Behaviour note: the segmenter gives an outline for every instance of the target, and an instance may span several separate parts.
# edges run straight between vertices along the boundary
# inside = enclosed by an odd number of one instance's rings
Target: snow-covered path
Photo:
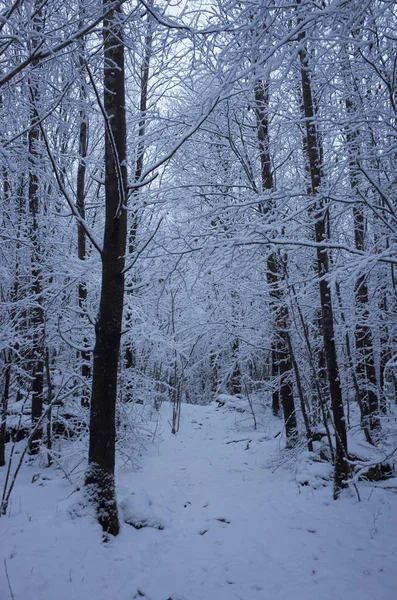
[[[71,518],[67,484],[54,479],[41,487],[21,482],[15,496],[11,516],[0,520],[2,554],[6,559],[7,569],[15,600],[131,600],[138,597],[153,600],[390,600],[397,598],[397,494],[370,486],[361,488],[362,503],[347,493],[337,502],[333,502],[331,485],[315,488],[297,485],[292,469],[268,469],[269,458],[277,455],[278,443],[273,430],[253,432],[249,416],[211,406],[183,406],[181,429],[177,436],[172,436],[165,418],[159,428],[159,435],[149,450],[139,473],[122,471],[119,475],[118,496],[125,518],[134,522],[147,521],[150,526],[138,530],[126,524],[116,540],[101,545],[99,528],[87,516]],[[11,597],[3,568],[0,577],[0,600]],[[31,507],[27,507],[26,490],[30,492]]]

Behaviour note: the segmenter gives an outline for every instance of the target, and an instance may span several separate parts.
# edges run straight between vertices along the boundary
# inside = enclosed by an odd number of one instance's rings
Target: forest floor
[[[299,454],[281,450],[280,421],[272,418],[260,423],[254,432],[250,413],[240,413],[214,404],[207,406],[183,405],[180,432],[172,436],[169,425],[170,406],[163,406],[139,469],[119,466],[117,492],[123,523],[118,537],[102,544],[100,529],[89,510],[82,505],[80,494],[60,472],[42,467],[37,461],[26,465],[19,475],[8,514],[0,519],[0,596],[1,600],[223,600],[396,600],[397,593],[397,479],[377,484],[359,483],[360,503],[354,491],[344,491],[339,501],[333,501],[330,464],[309,461],[305,452]]]

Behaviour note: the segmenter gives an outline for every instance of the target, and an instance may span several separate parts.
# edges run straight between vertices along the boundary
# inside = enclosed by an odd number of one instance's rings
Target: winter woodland
[[[394,0],[56,0],[0,1],[0,461],[1,529],[5,528],[0,596],[18,600],[62,600],[67,597],[166,600],[293,600],[295,580],[304,598],[393,600],[397,594],[395,570],[397,547],[390,534],[396,521],[397,393],[397,6]],[[60,509],[58,536],[71,548],[72,522],[83,529],[78,544],[87,543],[93,557],[87,573],[76,580],[77,558],[70,568],[68,596],[56,569],[47,548],[47,582],[58,578],[59,588],[29,582],[29,568],[17,584],[12,547],[25,548],[25,564],[36,555],[37,528],[17,541],[27,510],[33,521]],[[114,568],[109,571],[121,587],[108,588],[89,572],[104,573],[111,548],[125,540],[117,552],[148,555],[134,563],[134,577],[151,569],[151,543],[162,548],[163,589],[153,587],[154,572],[138,584]],[[312,540],[315,548],[333,548],[326,560],[340,572],[338,589],[319,573],[317,593],[303,580],[299,554]],[[367,563],[385,578],[367,587],[358,576],[370,567],[346,568],[329,518],[346,530],[339,543],[345,548],[367,530],[370,548],[361,540]],[[217,536],[230,536],[230,549],[240,544],[249,568],[238,565],[218,589],[217,561],[234,563],[228,547],[217,554],[209,543],[216,521]],[[187,560],[201,566],[197,544],[206,544],[205,583],[190,571],[176,592],[165,575]],[[284,558],[292,569],[263,584],[259,557],[265,550],[267,563]],[[282,544],[289,534],[263,524],[277,518],[285,524],[291,518],[293,552],[287,560]],[[169,550],[190,526],[199,541]],[[198,497],[205,526],[200,526],[200,513],[187,517]],[[306,543],[299,538],[299,513],[303,515]],[[169,516],[179,488],[181,507]],[[245,481],[227,479],[236,470]]]

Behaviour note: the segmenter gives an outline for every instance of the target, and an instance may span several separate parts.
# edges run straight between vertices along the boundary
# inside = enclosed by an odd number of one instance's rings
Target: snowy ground
[[[360,483],[361,502],[350,492],[345,492],[339,501],[333,501],[326,462],[307,467],[303,458],[296,458],[296,465],[274,467],[278,461],[280,438],[274,438],[274,423],[253,433],[250,415],[212,406],[182,406],[181,432],[174,437],[168,429],[169,407],[164,407],[154,442],[149,446],[140,471],[121,469],[118,475],[118,498],[124,519],[151,525],[138,530],[124,522],[119,537],[102,545],[100,528],[86,511],[79,512],[78,494],[67,480],[50,470],[31,465],[24,468],[13,493],[10,514],[0,519],[0,600],[130,600],[139,598],[155,600],[395,600],[397,596],[397,508],[396,479],[386,488]],[[40,472],[41,476],[31,483],[32,476]],[[307,480],[311,485],[298,485]]]

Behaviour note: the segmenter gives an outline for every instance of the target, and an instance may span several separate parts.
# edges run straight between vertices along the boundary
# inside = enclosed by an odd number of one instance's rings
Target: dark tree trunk
[[[38,62],[34,60],[31,65],[36,68],[29,79],[30,107],[30,127],[28,135],[29,157],[29,183],[28,187],[30,222],[30,234],[32,249],[31,258],[32,280],[32,294],[34,298],[34,307],[31,311],[30,316],[32,332],[31,362],[33,374],[33,379],[31,391],[32,406],[31,413],[33,427],[41,416],[43,408],[44,389],[44,363],[43,359],[44,341],[44,315],[42,307],[42,287],[41,258],[38,220],[40,207],[39,194],[38,162],[40,157],[40,151],[39,147],[40,137],[39,116],[37,110],[37,105],[39,98],[39,84],[37,80],[37,66]],[[42,17],[39,4],[35,3],[36,13],[33,20],[33,29],[35,33],[31,46],[36,47],[38,43],[38,35],[42,28]],[[38,454],[42,435],[42,428],[38,428],[36,433],[31,441],[29,449],[30,454]]]
[[[272,360],[272,376],[276,377],[278,389],[274,390],[272,394],[272,408],[273,414],[277,415],[281,404],[283,411],[287,441],[287,445],[291,446],[295,443],[297,436],[297,425],[294,401],[292,381],[293,372],[290,351],[288,344],[289,326],[289,313],[282,288],[284,277],[283,261],[279,255],[273,253],[267,259],[267,280],[269,287],[271,301],[270,305],[273,318],[273,334],[271,350]],[[261,165],[261,175],[262,191],[274,192],[274,181],[271,167],[268,111],[269,103],[269,83],[258,79],[254,89],[258,139]],[[273,208],[272,201],[260,204],[260,212],[264,215],[268,214]]]
[[[272,340],[271,357],[271,374],[272,380],[276,382],[275,386],[272,392],[272,412],[274,416],[278,416],[280,411],[280,403],[279,384],[278,379],[279,375],[278,360],[278,354],[274,340]]]
[[[356,373],[359,390],[359,403],[363,429],[380,430],[379,409],[379,402],[377,392],[377,381],[375,364],[372,332],[368,322],[369,312],[369,302],[367,278],[364,274],[358,277],[355,288],[357,322],[355,330],[355,338],[357,354]],[[356,128],[352,129],[348,127],[346,134],[349,164],[350,183],[354,197],[360,184],[360,177],[357,165],[359,158],[359,132]],[[363,208],[361,204],[361,198],[357,198],[360,202],[353,209],[355,248],[361,251],[365,251],[366,222]],[[352,115],[356,112],[353,98],[349,96],[346,100],[346,109],[348,114]]]
[[[85,190],[86,162],[88,146],[88,116],[85,110],[82,108],[79,113],[80,120],[79,135],[79,159],[77,173],[76,206],[79,215],[85,220]],[[91,376],[90,354],[85,351],[81,351],[81,375],[84,383],[81,398],[81,404],[84,408],[89,406],[89,383]],[[85,229],[82,223],[78,222],[77,226],[78,244],[78,258],[83,262],[86,258],[86,236]],[[82,280],[79,284],[78,293],[79,306],[82,316],[85,310],[87,297],[87,289],[85,284]],[[84,81],[81,81],[80,88],[80,100],[82,104],[86,101],[86,94],[84,85]],[[84,64],[83,51],[84,53],[84,40],[80,41],[81,52],[79,59],[80,68],[82,69]],[[84,343],[88,345],[88,340],[84,339]],[[82,18],[84,17],[84,9],[82,8],[83,13]]]
[[[394,368],[387,368],[389,361],[394,362],[392,359],[394,354],[393,349],[395,342],[393,334],[390,330],[387,322],[390,309],[388,302],[386,290],[381,290],[380,294],[379,305],[381,318],[380,323],[380,385],[383,392],[383,402],[381,408],[383,413],[387,413],[386,403],[387,399],[394,400],[397,404],[397,380]]]
[[[276,354],[279,384],[279,397],[283,411],[287,443],[288,448],[293,446],[297,439],[297,424],[294,401],[292,381],[293,375],[292,365],[290,351],[288,341],[290,321],[288,307],[287,307],[281,286],[284,278],[283,274],[284,270],[281,257],[277,254],[273,254],[268,258],[267,273],[268,284],[270,288],[271,304],[271,309],[273,317],[275,334],[274,345],[274,350]]]
[[[6,432],[8,403],[10,386],[11,372],[11,358],[9,352],[3,349],[2,356],[2,361],[4,365],[4,384],[0,407],[0,467],[6,465],[5,456]],[[10,188],[7,169],[3,166],[2,170],[3,196],[4,205],[6,206],[10,199]],[[14,289],[18,281],[18,263],[16,263]],[[0,107],[3,108],[3,98],[0,93]],[[11,293],[11,301],[13,298],[13,293]]]
[[[334,322],[330,287],[327,282],[326,277],[329,272],[329,257],[327,248],[323,245],[327,239],[327,224],[326,209],[320,191],[322,181],[321,156],[318,133],[316,124],[307,50],[302,45],[299,54],[301,67],[302,95],[306,129],[307,154],[310,172],[310,192],[315,200],[313,214],[315,221],[315,240],[318,244],[317,255],[317,271],[319,280],[321,311],[321,326],[333,417],[335,428],[335,443],[334,498],[338,497],[341,489],[345,487],[349,472],[347,459],[347,436],[342,394],[340,383],[335,341]],[[299,43],[303,44],[305,34],[301,34]]]
[[[240,343],[239,338],[235,338],[233,344],[232,349],[233,371],[231,375],[230,382],[230,392],[234,395],[241,394],[242,390],[241,372],[240,368],[239,357],[239,351]]]
[[[11,371],[11,364],[8,363],[5,368],[4,383],[4,387],[2,395],[1,405],[0,410],[0,467],[6,465],[5,456],[6,430],[7,414],[9,394],[10,387]]]
[[[98,519],[104,531],[117,536],[119,525],[114,479],[115,457],[115,426],[118,367],[124,296],[124,273],[127,232],[127,215],[126,210],[127,188],[124,51],[122,40],[122,12],[120,7],[110,12],[108,17],[104,22],[104,108],[106,113],[105,152],[105,188],[106,208],[105,227],[102,257],[102,282],[99,312],[96,325],[96,340],[94,352],[90,426],[89,465],[86,477],[86,484],[89,496],[96,506]],[[109,0],[105,0],[104,5],[106,11],[110,5]]]
[[[339,282],[336,285],[336,295],[338,300],[340,317],[345,329],[345,344],[347,359],[351,373],[356,400],[360,410],[362,427],[367,442],[373,445],[373,443],[370,432],[364,418],[364,410],[362,404],[362,395],[359,386],[356,374],[356,370],[353,359],[351,348],[350,340],[343,308]],[[347,412],[347,423],[350,424],[349,405],[348,403]]]
[[[139,105],[140,119],[138,125],[137,151],[134,178],[135,183],[139,181],[143,173],[144,159],[146,144],[146,139],[145,141],[148,104],[148,91],[153,39],[153,21],[149,12],[147,15],[147,28],[144,40],[144,50],[141,68],[140,87],[140,96]],[[138,208],[136,205],[138,200],[139,188],[132,195],[131,202],[133,210],[131,212],[131,223],[129,229],[129,254],[133,255],[136,249],[136,239],[138,228]],[[128,344],[125,353],[125,365],[127,369],[134,369],[136,363],[135,352],[132,340],[128,340]],[[132,314],[127,314],[126,320],[128,328],[132,326]],[[132,399],[133,393],[131,389],[126,389],[127,395]],[[132,283],[137,284],[137,277],[134,275]],[[153,5],[153,0],[149,0],[148,4]]]
[[[290,336],[288,332],[287,337],[289,353],[291,358],[294,371],[297,389],[300,402],[301,410],[304,422],[306,433],[308,449],[311,452],[313,452],[313,435],[311,430],[310,421],[306,405],[304,392],[299,371],[298,365],[293,352]]]
[[[47,396],[47,403],[48,407],[47,412],[46,435],[47,459],[47,463],[49,467],[51,466],[53,461],[52,452],[52,412],[53,392],[53,388],[51,374],[50,361],[50,357],[48,347],[46,347],[45,354],[45,370],[46,374]]]
[[[356,367],[357,377],[359,385],[362,410],[363,425],[372,431],[380,429],[379,410],[379,403],[377,393],[377,381],[374,357],[372,332],[368,322],[369,314],[369,299],[367,281],[365,275],[361,275],[358,279],[355,286],[357,322],[355,332],[356,349],[358,354]],[[364,250],[364,217],[360,208],[354,208],[354,215],[356,248],[360,250]]]
[[[303,333],[311,369],[311,380],[315,389],[314,399],[316,400],[318,406],[315,406],[316,414],[312,415],[312,421],[316,424],[320,421],[320,417],[317,413],[319,408],[323,422],[324,427],[326,431],[332,461],[334,461],[334,452],[332,440],[328,422],[328,419],[326,403],[324,396],[324,390],[323,383],[318,373],[318,369],[315,362],[316,358],[316,354],[313,349],[310,339],[308,328],[301,309],[298,298],[292,284],[291,288],[293,293],[294,299]],[[323,352],[319,355],[322,356]]]

